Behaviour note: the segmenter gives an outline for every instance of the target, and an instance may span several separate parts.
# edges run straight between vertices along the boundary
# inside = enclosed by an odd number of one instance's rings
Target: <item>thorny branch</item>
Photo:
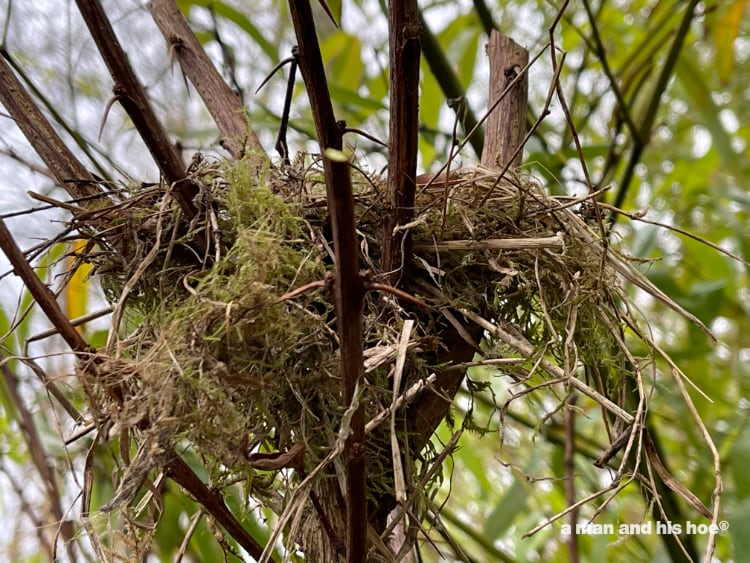
[[[148,4],[153,18],[170,45],[170,51],[178,60],[182,70],[198,92],[220,130],[222,137],[221,144],[236,158],[240,158],[244,155],[247,144],[252,150],[263,151],[256,134],[250,129],[239,94],[227,84],[216,69],[177,6],[174,0],[153,0]]]
[[[344,408],[348,408],[354,401],[362,378],[363,368],[362,345],[362,316],[364,289],[359,270],[359,258],[351,181],[348,163],[330,158],[332,151],[340,153],[342,146],[341,132],[334,115],[310,4],[308,0],[289,0],[299,51],[299,66],[307,89],[322,155],[328,203],[332,226],[336,265],[334,297],[341,351],[341,371]],[[366,549],[367,519],[364,414],[364,408],[360,405],[351,418],[351,433],[347,440],[345,449],[347,517],[347,560],[353,563],[364,560]]]
[[[199,212],[193,200],[199,189],[186,178],[186,171],[167,134],[155,113],[118,40],[99,0],[76,0],[79,9],[115,83],[113,90],[115,96],[128,114],[164,176],[168,184],[174,188],[177,201],[188,219],[195,217]]]
[[[0,59],[0,101],[29,141],[35,151],[42,159],[58,183],[63,187],[71,197],[77,199],[100,195],[101,192],[93,177],[73,154],[51,126],[27,91],[16,77],[4,55]]]

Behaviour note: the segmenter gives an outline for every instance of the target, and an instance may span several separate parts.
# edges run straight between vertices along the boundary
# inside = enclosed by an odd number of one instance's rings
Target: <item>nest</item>
[[[132,430],[140,447],[108,509],[131,501],[148,473],[164,462],[160,454],[178,446],[192,448],[220,483],[242,480],[255,498],[274,499],[274,480],[262,471],[257,452],[304,452],[273,467],[317,468],[333,448],[346,417],[341,404],[338,341],[331,296],[333,259],[322,172],[302,159],[286,169],[276,169],[254,158],[239,161],[204,163],[193,172],[203,210],[200,220],[187,221],[163,187],[132,190],[120,205],[80,219],[93,226],[91,257],[114,308],[115,328],[106,351],[80,370],[90,407],[109,432]],[[413,280],[402,294],[370,291],[364,309],[365,386],[359,394],[373,428],[394,403],[393,375],[405,376],[395,395],[441,392],[438,374],[444,373],[441,333],[449,325],[476,349],[475,364],[502,364],[502,374],[528,389],[544,389],[561,401],[572,387],[598,402],[621,428],[637,421],[623,383],[638,380],[644,363],[632,355],[623,335],[624,328],[643,340],[620,282],[623,276],[662,299],[652,286],[601,241],[601,219],[593,201],[549,197],[535,184],[477,168],[462,168],[444,181],[419,189],[413,223],[399,227],[410,231],[411,254],[405,266]],[[386,278],[379,268],[383,234],[384,182],[358,174],[354,182],[361,261],[373,283]],[[394,487],[387,431],[372,431],[368,443],[368,486],[372,496],[385,494]],[[426,479],[432,469],[428,435],[415,440],[423,452],[422,463],[413,465],[410,483]]]

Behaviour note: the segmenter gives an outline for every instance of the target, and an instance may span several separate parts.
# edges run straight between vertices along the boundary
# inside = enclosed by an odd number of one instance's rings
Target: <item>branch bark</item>
[[[184,73],[196,89],[219,128],[222,137],[221,144],[235,158],[241,158],[245,153],[246,147],[259,152],[264,151],[257,136],[251,127],[239,95],[224,80],[216,69],[180,11],[174,0],[153,0],[148,4],[152,17],[170,46],[170,52],[177,58]]]
[[[390,57],[390,120],[388,178],[388,203],[389,211],[384,219],[384,244],[382,270],[387,274],[391,285],[396,286],[408,281],[408,262],[404,256],[410,256],[407,232],[394,233],[394,227],[409,223],[413,216],[416,185],[416,170],[418,147],[418,111],[420,44],[420,23],[416,0],[390,1],[388,12]]]
[[[173,187],[177,201],[188,219],[195,217],[199,211],[192,199],[198,194],[198,188],[186,178],[186,171],[166,132],[156,116],[143,88],[135,74],[99,1],[95,0],[76,0],[80,11],[95,43],[106,64],[115,83],[113,89],[114,94],[133,122],[140,135],[143,139],[169,185]]]
[[[290,0],[289,4],[299,48],[299,65],[307,90],[323,159],[328,205],[331,218],[336,266],[334,296],[337,325],[341,348],[342,388],[344,407],[349,409],[356,397],[363,375],[362,342],[362,317],[364,286],[359,270],[359,258],[351,181],[348,163],[330,159],[329,150],[340,151],[342,147],[341,129],[335,119],[309,0]],[[347,561],[354,562],[365,561],[367,521],[364,415],[364,408],[360,404],[351,418],[351,432],[345,446],[347,515]]]
[[[42,282],[26,259],[23,253],[16,243],[6,225],[4,220],[0,219],[0,247],[6,255],[13,268],[14,273],[20,277],[39,306],[72,350],[79,356],[86,356],[93,351],[72,325],[58,303],[54,294],[47,285]]]
[[[93,177],[68,148],[41,112],[29,94],[17,78],[4,56],[0,58],[0,101],[31,144],[36,153],[40,156],[56,180],[72,198],[82,200],[83,207],[93,202],[100,204],[100,199],[89,199],[93,196],[104,195]]]
[[[203,483],[183,459],[175,453],[165,469],[165,473],[188,492],[199,504],[203,506],[206,510],[255,560],[260,560],[263,553],[263,548],[242,526],[228,507],[220,493],[211,489]]]
[[[523,74],[520,79],[512,88],[488,117],[486,129],[486,140],[481,159],[482,165],[490,169],[503,170],[509,165],[513,168],[517,168],[521,165],[522,153],[521,147],[525,136],[526,128],[526,110],[528,94],[528,81],[527,74]],[[490,63],[490,87],[488,107],[492,107],[509,84],[528,63],[530,54],[509,37],[493,31],[490,37],[488,52]]]

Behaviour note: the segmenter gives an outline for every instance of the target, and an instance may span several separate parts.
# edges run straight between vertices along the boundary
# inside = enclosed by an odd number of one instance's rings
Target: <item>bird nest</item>
[[[190,447],[208,467],[216,485],[244,481],[248,495],[279,503],[273,476],[263,470],[293,467],[312,473],[333,451],[347,423],[347,410],[342,406],[338,336],[331,295],[334,258],[322,171],[310,157],[280,170],[257,159],[201,163],[193,172],[203,214],[188,222],[163,186],[132,189],[117,207],[97,210],[80,219],[92,227],[92,260],[114,309],[114,325],[107,348],[79,369],[90,407],[110,437],[127,430],[137,437],[138,451],[121,479],[118,494],[105,508],[125,505],[133,499],[149,472],[163,465],[163,452]],[[441,390],[441,376],[457,366],[445,365],[444,330],[454,330],[475,352],[472,364],[492,365],[524,390],[549,393],[560,402],[573,389],[602,406],[612,440],[638,423],[646,409],[640,373],[649,362],[632,354],[624,332],[652,353],[656,349],[640,329],[621,281],[627,279],[663,302],[668,300],[604,242],[600,212],[594,201],[549,197],[538,185],[479,168],[464,168],[427,186],[420,185],[412,223],[397,227],[410,233],[403,271],[410,271],[410,281],[399,290],[390,290],[379,264],[383,245],[384,183],[355,173],[354,186],[361,263],[372,290],[366,295],[363,320],[365,380],[357,398],[366,408],[368,423],[368,489],[374,499],[394,489],[389,431],[378,425],[394,410],[402,417],[408,402]],[[441,457],[430,448],[429,437],[405,433],[397,435],[401,444],[411,439],[423,451],[421,462],[409,466],[408,483],[429,482]],[[394,376],[403,383],[394,389]]]

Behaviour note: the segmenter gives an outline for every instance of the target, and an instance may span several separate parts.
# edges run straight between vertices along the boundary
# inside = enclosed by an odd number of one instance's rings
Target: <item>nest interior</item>
[[[193,448],[215,476],[244,478],[255,497],[273,494],[272,479],[248,478],[259,473],[252,453],[286,451],[301,443],[308,472],[328,454],[343,421],[338,344],[331,291],[334,256],[322,174],[313,157],[304,156],[287,168],[276,168],[258,157],[203,163],[192,172],[204,211],[199,220],[185,221],[166,188],[130,189],[117,207],[99,210],[79,219],[91,226],[91,257],[109,299],[116,305],[114,332],[108,347],[80,371],[90,408],[108,428],[129,429],[153,452],[180,445]],[[497,358],[518,358],[518,362],[502,368],[503,374],[528,388],[554,379],[563,396],[572,378],[584,389],[584,366],[595,366],[594,394],[610,412],[626,405],[621,383],[640,369],[623,343],[622,326],[636,323],[627,317],[627,296],[618,282],[618,259],[600,243],[597,222],[584,219],[593,203],[548,197],[537,185],[479,168],[463,168],[419,192],[411,232],[410,283],[404,290],[412,300],[379,290],[367,293],[364,312],[365,384],[360,394],[371,420],[393,402],[393,377],[401,332],[407,319],[414,321],[407,348],[402,390],[434,373],[441,374],[442,332],[451,325],[479,327],[482,338],[474,360],[490,364]],[[355,173],[354,183],[361,262],[371,280],[385,279],[379,268],[383,234],[384,182]],[[387,431],[368,439],[368,477],[372,494],[392,489]],[[136,457],[121,482],[121,503],[133,496],[145,474],[160,464],[156,454]],[[411,471],[424,473],[430,462],[429,450]],[[439,380],[422,393],[440,392]],[[430,436],[415,439],[421,450]]]

